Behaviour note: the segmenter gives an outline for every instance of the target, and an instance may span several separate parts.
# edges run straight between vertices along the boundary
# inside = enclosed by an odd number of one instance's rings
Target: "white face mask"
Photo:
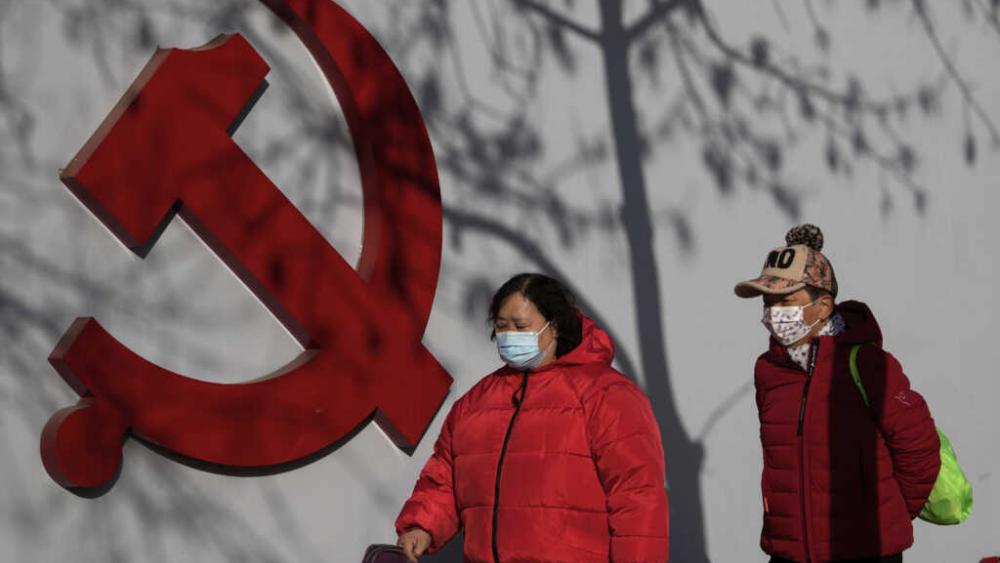
[[[815,301],[803,306],[779,306],[765,307],[762,322],[780,344],[788,346],[804,338],[821,319],[817,319],[813,324],[806,324],[804,320],[804,309],[816,303]]]

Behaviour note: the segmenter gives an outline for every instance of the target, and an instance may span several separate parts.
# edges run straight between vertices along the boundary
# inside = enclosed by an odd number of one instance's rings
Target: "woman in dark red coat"
[[[452,405],[434,449],[396,523],[399,540],[411,561],[441,548],[460,530],[464,530],[464,555],[466,562],[664,562],[668,560],[668,517],[663,450],[658,426],[643,391],[611,366],[615,348],[605,332],[579,313],[569,292],[556,280],[537,274],[521,274],[504,283],[493,298],[489,312],[500,355],[506,365],[484,378]]]
[[[822,253],[823,235],[813,224],[794,228],[786,236],[787,246],[770,251],[761,277],[736,285],[739,297],[763,296],[764,323],[772,333],[769,350],[758,358],[755,368],[755,383],[764,461],[762,487],[764,513],[761,546],[774,563],[847,561],[859,563],[898,563],[913,540],[912,519],[919,514],[932,489],[940,467],[939,440],[925,400],[912,389],[898,361],[882,348],[882,333],[869,307],[857,301],[835,302],[838,289],[832,266]],[[867,406],[850,373],[850,352],[856,345],[858,370],[871,407]]]

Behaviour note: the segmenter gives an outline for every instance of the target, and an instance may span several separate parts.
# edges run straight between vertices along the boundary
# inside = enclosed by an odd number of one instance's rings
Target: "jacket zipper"
[[[810,346],[810,351],[809,355],[808,366],[800,408],[798,420],[797,432],[797,436],[802,436],[806,411],[808,394],[812,378],[814,374],[816,358],[819,345],[819,340],[814,340]]]
[[[518,390],[513,394],[512,399],[515,409],[508,426],[499,456],[495,484],[492,523],[492,531],[491,535],[493,559],[495,563],[500,563],[497,536],[501,479],[503,464],[509,441],[516,419],[523,404],[528,382],[528,371],[523,371],[522,382]]]
[[[802,508],[803,541],[804,553],[806,562],[812,561],[810,549],[809,518],[808,501],[806,455],[806,442],[804,434],[804,425],[808,395],[815,368],[819,345],[819,339],[814,339],[810,345],[808,365],[799,415],[797,434],[800,444],[800,489]]]

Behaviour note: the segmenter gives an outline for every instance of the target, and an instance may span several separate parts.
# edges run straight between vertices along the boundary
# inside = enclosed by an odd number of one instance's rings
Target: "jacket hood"
[[[835,338],[839,344],[876,344],[878,348],[882,346],[883,336],[879,325],[874,315],[868,306],[864,303],[851,300],[838,305],[835,310],[844,318],[846,325],[846,330]]]
[[[844,320],[846,327],[845,331],[834,337],[820,337],[823,338],[834,338],[837,345],[874,344],[881,348],[883,340],[882,332],[874,315],[868,306],[860,301],[850,300],[835,305],[835,312],[840,314]],[[774,361],[791,361],[786,352],[786,348],[771,336],[768,355]]]
[[[607,332],[596,324],[593,320],[579,312],[582,323],[582,336],[580,344],[574,349],[544,366],[536,369],[531,372],[544,372],[554,369],[580,365],[597,364],[610,366],[615,356],[615,346]],[[500,370],[500,374],[519,374],[523,371],[505,366]]]

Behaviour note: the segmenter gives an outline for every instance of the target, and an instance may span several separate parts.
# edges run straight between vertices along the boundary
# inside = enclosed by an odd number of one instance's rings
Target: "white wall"
[[[667,441],[686,435],[705,458],[670,459],[675,561],[764,561],[758,546],[760,449],[750,380],[753,359],[767,344],[756,303],[733,298],[732,284],[755,274],[765,252],[797,221],[762,180],[751,186],[740,172],[728,190],[719,189],[704,165],[703,148],[712,141],[738,163],[754,163],[761,178],[781,183],[799,207],[798,218],[821,224],[845,297],[868,301],[881,321],[887,341],[951,438],[976,492],[975,515],[952,529],[916,523],[916,545],[906,556],[915,562],[971,561],[1000,552],[996,534],[1000,496],[992,474],[1000,456],[996,439],[995,324],[1000,308],[996,286],[1000,156],[981,115],[1000,121],[1000,36],[977,1],[933,7],[930,18],[945,53],[978,105],[967,106],[911,6],[892,3],[874,10],[814,1],[815,18],[833,40],[827,55],[816,47],[814,21],[799,3],[707,2],[721,37],[744,52],[756,36],[767,37],[775,65],[801,70],[819,85],[818,67],[830,71],[824,91],[838,97],[855,74],[868,101],[908,95],[927,82],[945,85],[929,116],[912,103],[904,120],[891,111],[885,126],[864,111],[861,121],[880,160],[851,152],[848,139],[837,139],[852,173],[830,172],[824,159],[829,132],[820,119],[808,121],[780,82],[738,62],[731,106],[724,112],[705,77],[711,65],[727,59],[697,23],[673,13],[675,44],[659,24],[633,46],[631,93],[644,141],[625,148],[639,154],[654,228],[654,263],[633,264],[625,221],[636,221],[635,208],[619,209],[636,183],[621,180],[608,101],[622,102],[622,89],[607,89],[600,48],[590,40],[547,33],[538,19],[502,0],[343,2],[387,47],[421,101],[439,162],[446,217],[441,281],[425,342],[456,379],[448,405],[498,363],[482,319],[489,291],[518,270],[544,270],[567,279],[614,334],[632,374],[652,393]],[[335,102],[303,49],[264,8],[252,2],[55,0],[48,2],[0,2],[0,328],[4,342],[0,371],[0,561],[355,561],[368,543],[394,541],[391,525],[439,431],[443,410],[412,458],[400,452],[372,425],[331,455],[296,471],[267,477],[239,478],[191,470],[129,442],[122,477],[108,495],[92,500],[76,498],[48,479],[38,455],[38,434],[52,412],[76,400],[45,359],[74,317],[92,315],[137,352],[170,369],[225,383],[247,379],[281,365],[298,352],[296,344],[179,219],[174,221],[144,261],[127,251],[58,183],[58,174],[148,59],[154,45],[194,47],[225,31],[243,31],[271,65],[270,87],[235,138],[349,261],[357,257],[361,220],[356,167]],[[657,271],[664,341],[653,343],[635,302],[633,275]],[[782,166],[769,174],[754,143],[724,135],[740,125],[781,148]],[[598,2],[552,3],[583,26],[599,26]],[[888,166],[903,141],[920,159],[912,174]],[[665,352],[669,374],[642,371],[643,359]],[[817,109],[845,129],[842,106],[816,100]],[[650,4],[628,0],[624,21],[639,21]],[[967,163],[963,143],[969,126],[976,136],[976,160]],[[915,206],[910,185],[927,192],[923,212]],[[686,89],[680,60],[693,79]]]

